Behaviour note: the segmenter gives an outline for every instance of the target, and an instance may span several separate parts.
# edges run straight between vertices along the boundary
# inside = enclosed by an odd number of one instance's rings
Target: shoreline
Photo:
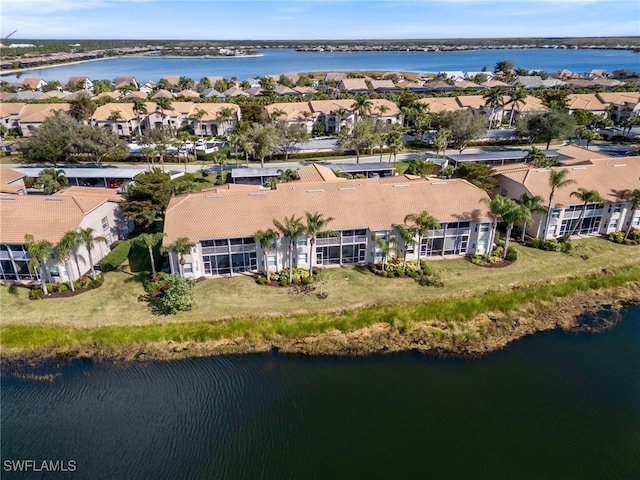
[[[78,344],[69,347],[3,348],[0,364],[4,365],[19,362],[35,365],[46,361],[80,359],[123,362],[142,361],[162,361],[232,354],[265,353],[275,351],[288,354],[347,356],[359,356],[413,351],[443,357],[479,358],[486,354],[506,347],[512,342],[531,334],[551,330],[600,332],[615,325],[615,312],[630,304],[640,304],[640,282],[634,281],[617,287],[581,290],[571,295],[542,302],[523,303],[507,313],[496,311],[483,312],[464,322],[454,322],[443,319],[417,322],[408,327],[402,324],[378,322],[363,328],[345,332],[335,328],[318,334],[290,337],[276,334],[271,339],[248,335],[212,340],[165,341],[116,345],[101,345],[97,342]],[[611,308],[614,319],[598,319],[598,313]]]

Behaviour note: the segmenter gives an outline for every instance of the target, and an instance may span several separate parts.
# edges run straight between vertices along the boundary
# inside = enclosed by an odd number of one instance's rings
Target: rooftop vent
[[[410,186],[407,184],[394,184],[393,187],[396,188],[407,188]]]
[[[266,196],[266,192],[252,192],[248,194],[250,195],[248,196]]]
[[[550,169],[539,169],[535,171],[538,173],[544,173],[549,172],[552,170]]]
[[[588,168],[584,167],[573,167],[572,170],[585,170]]]
[[[62,202],[65,200],[62,198],[48,198],[44,200],[47,202]]]
[[[221,194],[212,194],[210,195],[206,195],[205,198],[222,198],[225,196]]]
[[[355,187],[341,187],[337,189],[340,191],[350,191],[355,190]]]
[[[324,192],[324,189],[311,189],[307,190],[307,193],[320,193]]]
[[[447,185],[447,182],[445,181],[441,181],[439,182],[431,182],[431,185],[437,185],[435,186],[442,185]]]
[[[624,167],[627,165],[625,164],[614,164],[613,167],[615,168]]]
[[[15,201],[16,199],[14,197],[10,196],[6,196],[0,195],[0,200],[5,201]]]

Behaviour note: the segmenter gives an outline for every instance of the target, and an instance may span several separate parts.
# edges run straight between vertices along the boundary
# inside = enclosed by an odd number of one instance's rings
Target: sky
[[[169,0],[1,0],[0,5],[0,39],[17,29],[11,40],[15,43],[20,39],[167,39],[222,40],[404,39],[516,37],[621,36],[640,36],[640,0],[477,0],[308,0],[286,1],[205,0],[191,1]]]

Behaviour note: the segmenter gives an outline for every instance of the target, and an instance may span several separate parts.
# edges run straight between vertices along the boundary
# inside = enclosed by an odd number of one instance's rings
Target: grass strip
[[[221,321],[202,321],[186,323],[169,323],[138,326],[109,326],[94,328],[83,328],[44,326],[6,326],[1,328],[0,345],[5,348],[35,349],[44,347],[65,348],[81,345],[110,346],[141,344],[165,341],[203,341],[238,337],[271,339],[277,336],[296,338],[322,333],[333,329],[348,332],[364,328],[376,323],[382,322],[407,331],[414,323],[434,320],[462,323],[482,313],[493,311],[510,312],[522,304],[545,302],[557,297],[565,297],[581,291],[622,286],[630,282],[640,281],[640,267],[628,266],[606,272],[555,282],[516,287],[506,290],[492,290],[470,298],[442,300],[426,303],[366,308],[340,312],[318,313],[275,318],[252,318]]]

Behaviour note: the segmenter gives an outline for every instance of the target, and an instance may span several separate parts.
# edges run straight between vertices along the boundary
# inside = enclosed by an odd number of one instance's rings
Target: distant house
[[[264,91],[262,87],[258,86],[254,86],[244,91],[250,96],[254,97],[262,95]]]
[[[442,71],[438,73],[440,76],[450,80],[453,80],[454,82],[464,80],[465,78],[465,73],[462,71]]]
[[[18,117],[20,112],[25,105],[25,103],[0,103],[0,125],[7,129],[19,129],[18,121]]]
[[[211,87],[204,90],[201,94],[202,98],[213,98],[222,99],[226,98],[225,95],[215,89],[215,88]]]
[[[41,91],[43,87],[49,84],[44,79],[40,78],[24,78],[21,84],[23,88],[32,90],[36,90]]]
[[[135,134],[137,130],[138,124],[137,114],[134,110],[134,103],[108,103],[97,108],[91,118],[91,125],[98,128],[107,128],[121,136],[131,136]],[[149,108],[152,104],[148,104]]]
[[[484,87],[492,89],[495,88],[511,88],[511,85],[505,82],[504,82],[497,80],[489,80],[487,81],[480,84],[480,85]]]
[[[573,114],[577,110],[586,110],[601,116],[605,115],[607,104],[600,99],[596,94],[568,94],[566,102],[566,107],[569,114]]]
[[[180,76],[174,75],[169,75],[161,77],[161,81],[164,83],[168,86],[172,88],[174,88],[178,86],[180,78]]]
[[[398,89],[411,91],[417,94],[424,94],[429,93],[430,89],[426,86],[422,84],[417,82],[413,82],[405,79],[399,81],[395,84]]]
[[[159,89],[149,98],[154,99],[165,98],[172,99],[174,98],[174,94],[167,90],[163,89]]]
[[[179,92],[174,95],[177,97],[182,97],[186,99],[189,99],[200,98],[200,94],[195,91],[186,89]]]
[[[455,97],[426,97],[418,99],[418,102],[426,106],[430,113],[434,113],[449,112],[459,110],[462,108],[457,101]]]
[[[438,93],[442,93],[449,92],[453,91],[454,87],[446,82],[437,80],[427,82],[424,86],[428,91]]]
[[[329,82],[333,82],[337,83],[345,79],[347,79],[347,75],[346,72],[327,72],[325,75],[324,81],[328,83]]]
[[[10,168],[6,167],[4,168],[0,168],[0,195],[26,195],[27,193],[24,181],[25,174]]]
[[[245,80],[248,84],[250,89],[255,87],[259,88],[263,86],[262,85],[260,81],[258,79],[254,78],[250,78]]]
[[[30,136],[32,131],[38,127],[48,118],[53,116],[58,112],[68,113],[70,106],[68,103],[50,103],[48,104],[26,104],[19,112],[17,120],[19,130],[22,136]]]
[[[249,94],[243,90],[239,88],[234,86],[235,87],[231,87],[223,92],[221,93],[223,94],[225,98],[243,96],[249,96]]]
[[[280,96],[298,96],[301,94],[294,89],[278,84],[273,88],[273,93]]]
[[[114,88],[119,89],[132,85],[137,91],[140,87],[135,77],[131,76],[120,76],[115,78],[114,84]]]
[[[561,80],[552,78],[548,78],[543,80],[540,76],[518,76],[511,85],[516,86],[522,86],[527,89],[532,89],[546,87],[558,87],[566,85],[566,82]]]
[[[148,94],[153,91],[157,88],[157,83],[153,81],[147,81],[141,86],[139,88],[140,91],[146,94]]]
[[[214,136],[230,134],[236,122],[240,120],[241,116],[240,108],[236,104],[228,103],[190,103],[190,107],[186,102],[184,107],[189,106],[189,110],[183,118],[191,125],[195,133],[201,135],[210,135]],[[224,111],[231,112],[229,117],[224,117]],[[197,113],[204,113],[200,118]]]
[[[600,100],[610,106],[611,115],[613,120],[617,123],[621,123],[628,118],[640,116],[640,92],[602,92],[596,94]]]
[[[485,87],[470,81],[466,80],[458,80],[460,81],[455,81],[454,86],[454,88],[458,89],[478,91],[484,90],[487,88]]]
[[[84,90],[88,92],[93,92],[93,82],[88,77],[84,76],[73,76],[68,79],[67,85],[67,89],[72,90],[77,90],[75,89]]]
[[[298,86],[300,87],[294,87],[293,89],[301,95],[309,95],[309,96],[317,94],[318,92],[315,88],[302,86]]]
[[[365,79],[359,78],[355,78],[351,79],[347,78],[340,81],[338,85],[338,89],[344,92],[355,94],[360,94],[369,93],[369,88],[366,83]]]
[[[272,121],[278,120],[287,122],[290,125],[298,125],[303,128],[310,134],[312,131],[313,125],[319,115],[313,112],[308,102],[289,102],[287,103],[276,103],[268,105],[264,107],[264,114],[266,119]]]
[[[106,196],[81,196],[15,195],[0,202],[0,223],[4,226],[0,231],[0,278],[6,281],[29,280],[40,280],[40,273],[46,282],[57,282],[74,281],[91,270],[91,260],[95,265],[108,253],[113,242],[127,236],[129,223],[123,220],[118,202]],[[65,263],[54,256],[45,262],[41,272],[35,273],[28,265],[30,258],[25,245],[25,235],[30,234],[37,240],[47,240],[56,246],[67,231],[76,231],[82,228],[92,228],[97,236],[103,236],[106,242],[95,242],[90,255],[84,244],[77,247],[74,253],[74,261]]]
[[[370,80],[369,84],[372,91],[379,93],[394,92],[398,91],[398,87],[390,80]]]

